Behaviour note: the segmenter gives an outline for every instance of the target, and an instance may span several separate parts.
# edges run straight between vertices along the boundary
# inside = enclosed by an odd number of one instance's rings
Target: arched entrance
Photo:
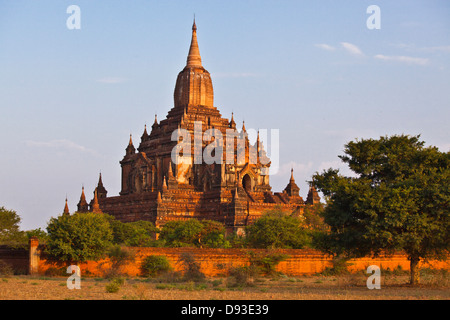
[[[242,182],[243,187],[246,191],[250,192],[252,188],[252,182],[250,176],[247,174],[243,177]]]

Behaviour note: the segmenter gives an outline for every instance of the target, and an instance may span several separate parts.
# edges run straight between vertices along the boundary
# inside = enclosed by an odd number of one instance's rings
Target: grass
[[[361,273],[338,275],[313,275],[297,277],[281,276],[276,278],[266,277],[256,277],[250,286],[228,286],[229,277],[211,278],[206,278],[201,281],[185,280],[181,277],[165,277],[148,279],[144,278],[122,278],[116,279],[82,278],[81,289],[69,290],[66,286],[66,277],[56,276],[52,277],[13,276],[6,278],[0,278],[0,300],[14,299],[71,300],[216,300],[269,300],[278,299],[282,300],[349,299],[373,299],[404,300],[408,299],[429,300],[450,300],[450,289],[448,271],[421,270],[421,285],[414,287],[407,285],[409,275],[402,272],[393,270],[389,272],[382,272],[381,290],[369,290],[366,286],[367,275]]]

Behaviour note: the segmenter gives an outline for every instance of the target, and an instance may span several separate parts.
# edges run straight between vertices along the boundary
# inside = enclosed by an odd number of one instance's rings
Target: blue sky
[[[426,144],[438,146],[442,151],[450,150],[450,18],[450,3],[446,1],[263,1],[79,1],[19,1],[0,1],[0,109],[1,113],[0,140],[0,205],[17,211],[22,218],[22,229],[45,228],[48,220],[62,212],[67,194],[71,212],[75,211],[83,184],[90,200],[100,172],[110,196],[120,192],[120,163],[131,132],[137,147],[145,124],[153,123],[155,112],[162,120],[173,105],[173,92],[177,75],[184,67],[189,46],[194,12],[196,17],[198,39],[203,65],[212,75],[216,106],[227,119],[233,111],[239,128],[244,119],[246,128],[280,129],[280,170],[270,178],[273,191],[282,191],[288,182],[291,166],[302,196],[306,199],[308,181],[313,173],[331,167],[344,169],[337,156],[342,154],[344,144],[356,138],[373,138],[395,134],[421,135]],[[66,8],[73,3],[81,8],[81,30],[68,30]],[[381,30],[367,29],[367,7],[374,4],[381,8]]]

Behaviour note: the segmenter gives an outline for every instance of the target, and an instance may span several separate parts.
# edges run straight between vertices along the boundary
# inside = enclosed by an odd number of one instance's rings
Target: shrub
[[[104,274],[106,278],[114,277],[122,275],[121,268],[127,263],[135,260],[135,255],[134,251],[127,248],[119,246],[120,245],[116,245],[109,248],[107,254],[110,259],[112,264],[110,269]]]
[[[350,273],[347,268],[349,264],[348,262],[348,258],[347,258],[340,256],[334,256],[332,262],[333,266],[330,268],[331,267],[326,267],[324,271],[321,273],[324,275],[334,276],[341,275],[345,275]]]
[[[10,276],[14,274],[13,268],[10,265],[5,262],[1,260],[0,261],[0,275],[3,276]]]
[[[115,293],[119,291],[121,284],[115,281],[110,281],[105,287],[106,291],[109,293]]]
[[[227,279],[227,287],[242,287],[253,286],[255,278],[259,273],[259,269],[253,265],[248,266],[243,266],[237,267],[230,269],[229,273],[229,277]]]
[[[189,281],[194,281],[196,282],[201,281],[205,279],[205,275],[200,271],[200,267],[199,263],[197,263],[192,255],[188,253],[183,253],[181,257],[181,262],[183,263],[184,267],[184,280]]]
[[[267,275],[273,275],[277,274],[276,270],[276,266],[282,261],[286,260],[289,256],[290,255],[276,253],[272,253],[262,256],[258,256],[253,253],[250,253],[250,264],[254,266],[259,269],[262,274]]]
[[[66,273],[66,269],[65,267],[61,268],[54,267],[50,267],[44,272],[45,276],[53,277],[58,276],[64,276],[68,273]]]
[[[114,277],[105,287],[106,291],[109,293],[114,293],[118,292],[121,286],[125,283],[125,279],[122,277]]]
[[[150,255],[145,258],[142,262],[141,267],[141,271],[143,276],[147,276],[154,277],[160,275],[169,271],[172,269],[169,261],[166,256]]]

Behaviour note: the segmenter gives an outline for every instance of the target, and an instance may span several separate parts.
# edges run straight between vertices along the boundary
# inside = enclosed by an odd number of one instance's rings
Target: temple
[[[270,163],[258,134],[256,141],[252,144],[249,140],[244,122],[240,131],[236,127],[232,113],[231,120],[225,119],[214,105],[214,94],[211,75],[203,66],[197,39],[197,28],[194,20],[192,31],[192,37],[185,68],[177,75],[174,93],[174,105],[164,120],[158,121],[156,115],[149,133],[146,126],[136,149],[131,135],[123,158],[120,162],[122,174],[120,195],[108,197],[100,175],[99,181],[94,193],[94,199],[88,204],[85,198],[84,187],[77,210],[83,212],[90,211],[107,213],[124,222],[143,220],[152,221],[158,228],[172,220],[203,219],[215,220],[224,224],[228,233],[233,232],[242,234],[246,225],[251,224],[266,211],[278,207],[282,210],[301,215],[306,205],[313,205],[321,200],[312,185],[305,202],[299,193],[300,189],[295,182],[292,169],[289,181],[283,192],[273,193],[270,187],[268,171]],[[202,158],[206,153],[212,161]],[[230,132],[233,133],[230,145]]]

